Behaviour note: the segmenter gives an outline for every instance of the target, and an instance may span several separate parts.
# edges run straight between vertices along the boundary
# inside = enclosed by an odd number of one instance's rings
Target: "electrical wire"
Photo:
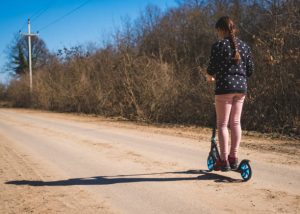
[[[25,22],[24,23],[20,29],[19,32],[21,32],[24,28],[25,27],[27,26],[27,21]]]
[[[56,19],[44,26],[39,29],[39,32],[46,29],[47,28],[54,24],[55,24],[60,21],[66,17],[70,15],[84,6],[92,0],[88,0],[84,2],[77,7],[68,12],[60,17]]]
[[[30,18],[31,21],[35,21],[36,20],[42,15],[50,8],[51,4],[49,5],[45,8],[42,10],[41,11],[41,12],[34,17],[34,16]]]
[[[53,2],[49,3],[51,4],[47,4],[49,5],[43,8],[41,8],[33,13],[30,17],[30,20],[31,22],[36,20],[49,9]],[[25,27],[26,25],[27,27],[27,20],[22,26],[19,31],[22,31]]]
[[[30,17],[32,19],[40,13],[43,9],[44,8],[40,8],[40,9],[33,13]]]

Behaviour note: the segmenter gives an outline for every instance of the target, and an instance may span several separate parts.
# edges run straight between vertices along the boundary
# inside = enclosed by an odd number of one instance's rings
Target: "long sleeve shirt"
[[[207,72],[210,75],[215,76],[216,81],[215,92],[216,95],[220,94],[237,93],[247,93],[247,77],[250,77],[252,75],[254,68],[250,47],[244,42],[238,38],[236,38],[237,48],[240,54],[241,58],[240,62],[237,64],[234,63],[233,58],[234,51],[230,44],[229,37],[227,37],[212,45],[211,52],[210,60],[208,65]]]

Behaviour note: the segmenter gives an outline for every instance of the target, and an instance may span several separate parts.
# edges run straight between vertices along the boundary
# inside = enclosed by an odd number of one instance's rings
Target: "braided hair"
[[[232,19],[228,16],[222,16],[217,22],[215,26],[215,28],[223,31],[229,34],[229,37],[230,45],[233,50],[233,55],[232,59],[234,64],[239,64],[241,57],[239,53],[237,44],[236,39],[236,32],[237,30],[235,25]]]

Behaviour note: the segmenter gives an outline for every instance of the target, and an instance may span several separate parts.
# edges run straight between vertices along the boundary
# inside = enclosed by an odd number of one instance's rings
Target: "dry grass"
[[[299,19],[299,4],[289,1],[278,5],[271,1],[262,7],[259,3],[252,2],[252,7],[243,3],[240,4],[241,10],[235,10],[233,4],[225,4],[218,8],[213,4],[199,6],[196,1],[185,1],[176,8],[161,12],[157,7],[148,7],[138,20],[124,23],[124,30],[114,34],[114,42],[92,52],[81,47],[74,47],[70,49],[64,49],[59,56],[53,57],[47,65],[34,73],[34,91],[31,97],[28,92],[28,76],[24,75],[18,80],[12,81],[7,91],[8,96],[14,106],[30,107],[65,112],[77,112],[110,116],[118,116],[133,120],[138,120],[148,122],[182,124],[194,124],[204,126],[211,126],[213,110],[212,106],[213,98],[213,88],[205,82],[204,75],[211,45],[214,41],[212,21],[221,14],[232,14],[234,20],[240,24],[240,37],[252,47],[256,70],[253,76],[249,81],[249,91],[244,109],[242,125],[244,129],[263,132],[283,134],[295,137],[300,135],[299,114],[300,93],[299,80],[300,55],[299,42],[300,31],[297,24]],[[279,14],[289,14],[283,17]],[[213,15],[208,11],[214,11]]]

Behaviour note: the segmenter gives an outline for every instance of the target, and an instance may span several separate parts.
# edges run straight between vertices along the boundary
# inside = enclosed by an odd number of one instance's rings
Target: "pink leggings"
[[[220,155],[222,160],[227,160],[228,154],[232,157],[237,158],[238,149],[240,144],[241,138],[241,127],[240,122],[243,105],[245,97],[245,94],[239,93],[232,93],[234,94],[229,94],[215,95],[216,110],[217,118],[217,122],[218,136],[220,148]],[[228,151],[229,134],[228,129],[228,122],[231,130],[231,143],[230,154]]]

